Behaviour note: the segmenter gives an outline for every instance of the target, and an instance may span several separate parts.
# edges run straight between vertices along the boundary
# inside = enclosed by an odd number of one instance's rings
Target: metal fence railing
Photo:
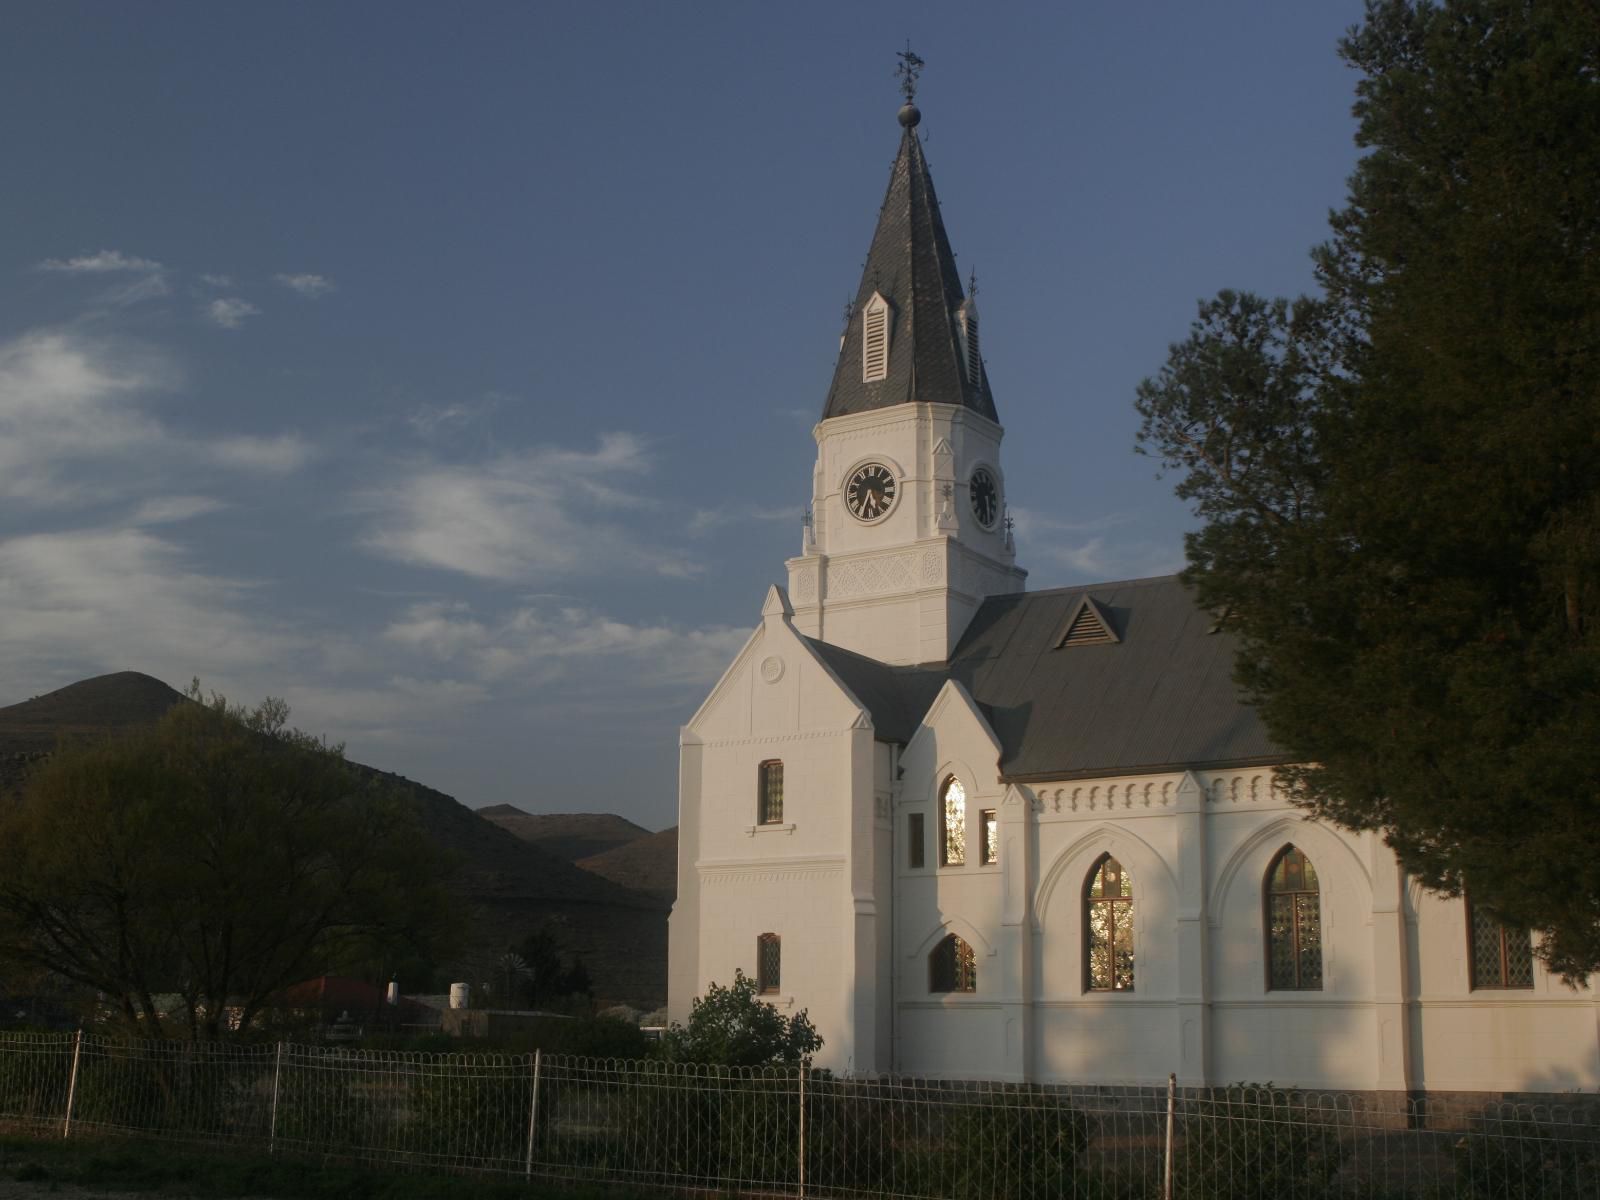
[[[832,1197],[1181,1200],[1600,1200],[1600,1108],[1581,1095],[1566,1105],[1518,1103],[1489,1098],[1413,1098],[1400,1093],[1311,1093],[1249,1087],[1193,1089],[958,1082],[906,1077],[850,1078],[795,1068],[738,1069],[535,1054],[432,1054],[299,1045],[126,1041],[96,1035],[0,1033],[0,1122],[57,1135],[103,1134],[238,1146],[426,1168],[724,1193]]]

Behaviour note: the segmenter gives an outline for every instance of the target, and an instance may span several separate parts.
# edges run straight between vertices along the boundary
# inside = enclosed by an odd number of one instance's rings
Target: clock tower
[[[963,292],[916,127],[921,119],[907,89],[900,146],[855,301],[851,307],[823,417],[814,430],[818,451],[802,553],[787,562],[794,625],[800,632],[892,665],[945,661],[985,596],[1022,591],[1027,573],[1015,566],[1000,458],[1002,433],[980,348],[975,288]]]

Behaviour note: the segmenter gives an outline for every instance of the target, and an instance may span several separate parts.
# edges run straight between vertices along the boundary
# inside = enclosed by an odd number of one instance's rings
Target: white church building
[[[1379,839],[1307,821],[1274,787],[1274,770],[1287,761],[1230,682],[1235,644],[1174,576],[1027,592],[1008,526],[1001,426],[980,350],[977,306],[962,290],[909,103],[900,111],[901,142],[820,423],[805,544],[764,602],[758,627],[681,734],[678,893],[670,924],[669,1013],[683,1022],[693,998],[742,969],[783,1012],[806,1010],[826,1042],[818,1064],[844,1070],[1009,1080],[1222,1083],[1244,1080],[1344,1089],[1559,1092],[1600,1087],[1600,988],[1569,988],[1534,958],[1529,935],[1418,888]]]

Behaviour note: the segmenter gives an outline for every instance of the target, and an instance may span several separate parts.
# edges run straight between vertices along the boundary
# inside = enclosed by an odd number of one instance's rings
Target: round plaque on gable
[[[775,684],[783,677],[785,666],[783,659],[777,656],[769,656],[763,660],[760,666],[760,672],[764,681],[769,684]]]

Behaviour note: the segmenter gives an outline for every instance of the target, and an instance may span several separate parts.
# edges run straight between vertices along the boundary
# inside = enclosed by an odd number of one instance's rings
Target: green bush
[[[1317,1200],[1328,1195],[1344,1154],[1335,1130],[1323,1114],[1292,1093],[1273,1090],[1269,1085],[1239,1084],[1212,1090],[1198,1102],[1200,1111],[1182,1119],[1183,1149],[1175,1168],[1177,1195],[1201,1200],[1224,1195],[1233,1200],[1276,1200],[1289,1195],[1299,1200]]]
[[[1493,1122],[1464,1136],[1454,1145],[1454,1168],[1457,1196],[1464,1200],[1500,1200],[1506,1196],[1522,1200],[1561,1200],[1566,1197],[1600,1195],[1600,1147],[1591,1128],[1521,1118]]]

